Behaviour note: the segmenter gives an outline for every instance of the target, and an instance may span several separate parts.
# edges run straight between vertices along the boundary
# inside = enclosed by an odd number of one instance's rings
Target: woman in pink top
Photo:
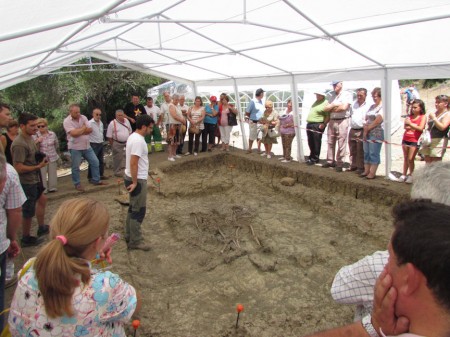
[[[425,105],[423,101],[419,99],[416,99],[412,102],[411,115],[405,119],[404,126],[405,131],[403,136],[402,145],[404,157],[403,172],[402,176],[397,180],[400,182],[412,183],[412,175],[415,166],[414,159],[419,149],[418,142],[426,123],[425,112]],[[409,175],[407,174],[409,169]]]
[[[44,118],[39,118],[37,122],[38,130],[35,136],[35,141],[39,150],[47,155],[48,165],[43,167],[40,169],[43,186],[45,188],[44,193],[57,191],[57,162],[59,159],[59,144],[58,139],[56,135],[53,131],[48,130],[48,121]]]
[[[229,124],[229,114],[237,115],[237,109],[233,106],[229,104],[229,99],[228,95],[224,95],[221,99],[221,105],[219,108],[219,117],[218,122],[222,144],[222,151],[229,151],[230,136],[233,126]]]

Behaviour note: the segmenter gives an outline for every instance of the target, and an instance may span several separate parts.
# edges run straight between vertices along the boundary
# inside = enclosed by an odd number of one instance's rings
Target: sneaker
[[[306,164],[310,166],[315,165],[315,162],[311,160],[307,160],[309,161],[306,161]]]
[[[85,192],[85,189],[81,186],[83,185],[79,184],[75,186],[75,189],[80,192]]]
[[[21,240],[21,246],[24,247],[36,246],[43,242],[43,238],[39,238],[31,236],[23,236]]]
[[[268,154],[267,157],[267,159],[271,159],[272,158],[270,154]]]
[[[42,192],[45,194],[48,194],[49,191],[46,189]]]
[[[197,156],[199,154],[196,152],[194,152],[194,156]]]
[[[260,153],[260,156],[266,156],[266,154],[267,153],[264,152]]]
[[[149,245],[143,242],[140,243],[136,245],[128,245],[128,250],[137,250],[148,251],[152,248]]]
[[[180,159],[178,158],[182,158],[182,156],[181,156],[177,154],[176,153],[175,158]]]
[[[169,161],[175,162],[175,159],[173,157],[169,157],[168,160]]]
[[[286,159],[283,157],[279,157],[281,158],[277,158],[277,160],[281,161]]]
[[[284,159],[280,161],[283,163],[287,163],[291,161],[289,160]]]
[[[414,183],[413,182],[413,180],[412,176],[408,175],[405,181],[405,183],[410,184]]]
[[[52,193],[57,192],[57,191],[56,187],[55,189],[51,189],[47,192]]]
[[[43,236],[41,235],[45,235],[49,233],[49,225],[41,225],[43,226],[39,226],[37,233],[38,237]]]
[[[185,155],[186,156],[188,156],[192,154],[190,152],[186,152]]]
[[[405,175],[401,175],[398,179],[398,182],[405,182],[407,178]]]
[[[337,172],[343,172],[343,168],[341,167],[336,167],[335,170]]]
[[[322,165],[322,168],[331,168],[335,167],[335,164],[332,164],[326,163]]]

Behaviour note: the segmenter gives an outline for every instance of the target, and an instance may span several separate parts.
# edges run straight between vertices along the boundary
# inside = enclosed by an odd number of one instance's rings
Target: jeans
[[[363,146],[364,150],[364,164],[367,164],[376,165],[380,164],[380,151],[381,153],[382,142],[377,143],[379,142],[374,143],[370,142],[364,142]],[[366,138],[368,141],[373,140],[381,140],[374,137],[370,137],[370,136]],[[381,141],[383,140],[382,138]]]
[[[99,170],[100,176],[103,176],[104,174],[104,160],[103,162],[104,154],[104,150],[103,143],[90,143],[91,147],[93,150],[99,162]],[[90,165],[89,164],[88,173],[88,179],[92,179],[92,170]]]
[[[0,265],[1,269],[0,284],[0,311],[1,313],[4,309],[5,285],[6,271],[6,267],[7,251],[3,252],[5,253],[0,254]],[[0,331],[2,331],[4,326],[4,319],[5,315],[0,315]]]
[[[92,181],[94,184],[100,182],[99,162],[92,148],[90,147],[85,150],[78,150],[70,149],[70,151],[72,162],[72,180],[74,185],[76,186],[80,185],[80,166],[82,157],[88,161],[90,167],[92,167]]]

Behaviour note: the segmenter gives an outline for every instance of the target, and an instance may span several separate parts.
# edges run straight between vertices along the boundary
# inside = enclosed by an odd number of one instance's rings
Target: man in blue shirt
[[[264,90],[260,88],[255,91],[255,99],[251,100],[246,110],[246,120],[249,124],[249,145],[247,153],[252,153],[252,145],[254,140],[257,140],[258,152],[261,152],[261,142],[262,132],[260,132],[260,124],[257,124],[259,120],[263,115],[265,108],[262,100],[264,96]]]

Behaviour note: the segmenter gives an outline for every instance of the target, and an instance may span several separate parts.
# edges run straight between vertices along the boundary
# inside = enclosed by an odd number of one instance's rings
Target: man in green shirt
[[[326,99],[326,95],[325,91],[319,90],[314,92],[316,96],[316,100],[311,107],[307,119],[307,131],[308,145],[310,149],[310,155],[306,165],[313,165],[319,162],[320,150],[321,148],[322,136],[326,126],[329,120],[329,113],[324,110],[325,106],[329,103]]]

